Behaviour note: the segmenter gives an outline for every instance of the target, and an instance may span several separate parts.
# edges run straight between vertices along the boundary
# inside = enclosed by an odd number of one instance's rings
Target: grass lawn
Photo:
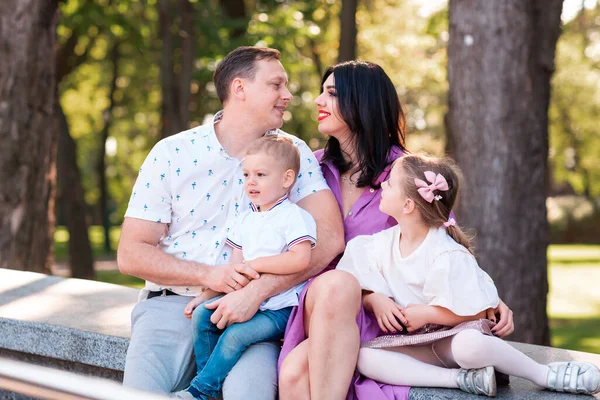
[[[550,292],[548,299],[548,312],[553,346],[558,347],[600,354],[600,291],[597,286],[600,281],[600,245],[551,245],[548,250],[549,266],[548,272]],[[110,235],[112,252],[108,254],[104,253],[103,244],[103,235],[101,227],[94,226],[89,229],[94,254],[97,259],[113,259],[121,227],[113,227]],[[141,288],[144,282],[137,278],[123,275],[116,271],[96,271],[97,280],[105,282]],[[67,250],[68,233],[64,227],[58,227],[55,234],[55,259],[64,262],[68,259]]]
[[[549,262],[549,290],[548,309],[552,338],[552,346],[595,353],[600,353],[600,291],[597,284],[600,280],[600,245],[551,245],[548,252]]]

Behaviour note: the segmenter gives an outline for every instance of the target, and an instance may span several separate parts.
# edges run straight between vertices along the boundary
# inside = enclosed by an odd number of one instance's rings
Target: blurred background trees
[[[52,260],[51,248],[54,226],[52,208],[54,201],[55,162],[57,130],[54,125],[54,114],[56,79],[52,50],[56,41],[57,1],[39,2],[35,0],[7,0],[0,8],[0,29],[2,33],[0,41],[0,131],[1,144],[0,151],[0,267],[49,273]]]
[[[315,150],[326,140],[317,132],[314,99],[320,90],[320,79],[326,67],[342,60],[357,58],[379,63],[392,78],[405,108],[409,130],[408,149],[442,155],[449,149],[470,172],[477,169],[456,151],[457,142],[488,143],[491,150],[502,139],[524,158],[532,150],[527,135],[544,138],[544,108],[530,108],[540,125],[531,130],[515,112],[524,95],[504,96],[509,87],[521,88],[527,81],[500,81],[493,87],[484,85],[470,96],[494,96],[506,106],[504,120],[512,132],[503,139],[497,125],[486,122],[492,103],[475,101],[476,109],[470,109],[447,81],[470,80],[488,62],[487,75],[506,78],[514,64],[507,49],[492,43],[496,36],[486,31],[485,16],[497,7],[480,0],[482,24],[474,46],[484,37],[488,53],[507,54],[502,64],[485,61],[468,68],[455,63],[461,51],[451,45],[466,42],[459,23],[476,18],[470,10],[456,7],[461,2],[398,0],[63,0],[58,2],[58,22],[52,68],[56,83],[54,117],[58,139],[55,216],[68,247],[58,249],[58,256],[69,264],[72,277],[94,277],[94,260],[114,258],[115,242],[137,172],[149,149],[161,138],[203,123],[221,108],[211,79],[216,64],[232,49],[241,45],[271,46],[280,49],[294,98],[284,115],[284,129],[303,138]],[[536,313],[544,332],[544,305],[533,306],[522,294],[522,285],[510,293],[510,284],[516,280],[540,282],[535,297],[545,304],[545,242],[600,243],[600,124],[600,5],[597,0],[571,0],[547,2],[528,0],[530,13],[537,7],[555,14],[553,26],[536,25],[532,14],[520,16],[524,23],[515,27],[514,38],[499,34],[496,39],[529,41],[533,53],[543,41],[543,33],[558,35],[556,15],[563,8],[563,17],[555,53],[541,69],[523,66],[514,78],[552,79],[547,129],[549,133],[547,168],[543,162],[544,143],[531,161],[538,167],[532,196],[536,197],[534,222],[512,227],[508,221],[500,231],[512,230],[521,232],[501,246],[509,255],[500,263],[490,244],[499,233],[486,230],[486,216],[495,211],[460,213],[466,223],[479,230],[480,256],[518,316],[527,322]],[[502,175],[509,181],[496,186],[504,203],[522,204],[521,194],[510,192],[511,183],[519,182],[518,164],[509,164],[512,172]],[[0,265],[13,268],[17,265],[1,250],[8,239],[10,213],[1,210]],[[515,268],[509,260],[524,251],[540,265],[530,270],[524,258]],[[527,246],[527,229],[539,232],[539,246]],[[547,342],[547,336],[532,337],[525,333],[514,340]],[[1,84],[0,100],[16,102],[14,91],[9,95]],[[543,202],[547,198],[549,230],[546,234]],[[478,122],[479,132],[469,131],[468,121]],[[29,253],[43,254],[29,241]],[[459,148],[474,151],[479,147],[460,144]],[[0,132],[8,132],[6,123],[0,119]],[[3,152],[0,163],[13,162]],[[37,229],[48,230],[37,217]],[[1,193],[11,190],[4,179]],[[464,199],[464,211],[474,206]],[[102,243],[95,251],[89,242]]]

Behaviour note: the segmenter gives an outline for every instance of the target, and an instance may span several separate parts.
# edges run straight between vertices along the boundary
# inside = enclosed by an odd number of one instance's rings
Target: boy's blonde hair
[[[401,184],[405,194],[413,200],[424,221],[427,226],[439,228],[449,221],[450,215],[458,196],[462,173],[454,161],[449,158],[438,158],[421,155],[411,154],[399,158],[396,162],[403,170],[405,179]],[[436,174],[441,174],[447,182],[448,190],[434,190],[435,199],[429,202],[419,193],[415,178],[426,181],[425,172],[430,171]],[[465,232],[456,224],[446,226],[447,233],[458,243],[462,245],[473,254],[474,250],[471,242],[473,237]]]
[[[268,134],[251,142],[246,154],[249,155],[258,154],[263,152],[281,162],[285,169],[291,169],[294,173],[294,183],[299,173],[300,167],[300,154],[298,149],[291,139],[278,134]]]

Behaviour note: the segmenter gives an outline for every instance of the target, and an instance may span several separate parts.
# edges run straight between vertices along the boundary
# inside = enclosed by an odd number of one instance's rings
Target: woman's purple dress
[[[379,210],[380,196],[381,189],[377,190],[367,188],[353,206],[344,221],[345,239],[346,243],[356,236],[374,234],[395,225],[397,221]],[[409,387],[380,384],[355,372],[348,394],[346,399],[365,399],[372,400],[385,399],[404,400],[408,399]],[[304,325],[304,301],[307,290],[311,282],[309,282],[301,293],[299,306],[294,308],[286,329],[284,341],[279,360],[279,367],[289,352],[306,339]],[[322,162],[323,150],[319,150],[314,154],[320,162],[324,176],[336,199],[341,209],[342,203],[340,184],[340,173],[330,161]],[[366,312],[362,307],[357,322],[360,332],[360,339],[361,343],[372,339],[383,334],[376,321],[373,314]],[[392,161],[401,156],[403,152],[395,147],[388,157],[388,161]],[[378,177],[378,183],[388,179],[391,165]],[[329,270],[334,268],[340,258],[336,258],[325,270]]]

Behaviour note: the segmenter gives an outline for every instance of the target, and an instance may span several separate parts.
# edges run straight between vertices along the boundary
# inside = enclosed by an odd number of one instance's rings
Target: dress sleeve
[[[383,275],[382,270],[377,257],[376,240],[373,235],[366,235],[364,236],[358,236],[348,242],[343,256],[340,260],[336,269],[348,272],[355,276],[358,280],[362,289],[384,294],[389,297],[393,297],[392,293]]]
[[[138,177],[134,185],[132,193],[125,216],[146,220],[164,223],[171,223],[172,206],[170,163],[170,159],[167,147],[165,142],[163,141],[157,143],[148,155],[139,170]]]
[[[310,241],[312,249],[316,246],[316,223],[309,213],[297,207],[296,209],[287,216],[283,230],[283,234],[288,247],[290,248],[304,241]]]
[[[474,256],[465,250],[447,250],[434,257],[427,274],[423,290],[423,296],[429,305],[445,307],[459,316],[471,316],[489,308],[494,308],[498,306],[499,300],[497,290],[491,277],[479,267]]]

